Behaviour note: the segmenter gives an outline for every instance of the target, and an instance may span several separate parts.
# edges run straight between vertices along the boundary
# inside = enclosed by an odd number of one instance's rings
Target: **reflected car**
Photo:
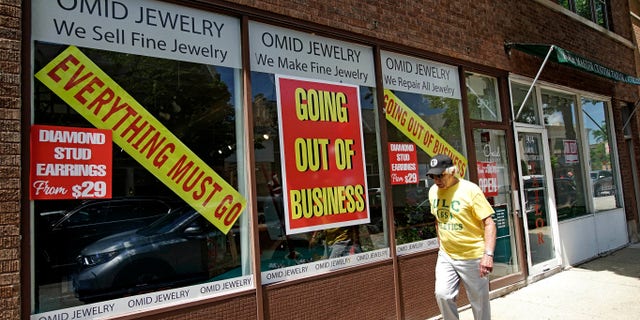
[[[300,264],[313,261],[314,253],[309,247],[309,239],[305,233],[287,235],[286,230],[283,209],[283,200],[281,195],[274,195],[276,196],[258,197],[258,227],[260,247],[261,267],[263,271],[275,269],[295,264]]]
[[[147,226],[139,229],[118,233],[99,240],[83,249],[77,258],[78,268],[73,277],[73,286],[76,297],[81,301],[89,302],[135,294],[152,290],[170,288],[203,282],[240,266],[239,251],[240,245],[233,229],[226,236],[192,207],[184,207],[173,211]]]
[[[546,212],[546,203],[549,199],[546,193],[548,190],[545,186],[542,175],[523,176],[524,188],[526,195],[525,212],[527,219],[529,229],[532,230],[536,228],[536,221],[540,216],[545,222],[545,226],[549,222],[545,220],[549,217]],[[571,216],[577,201],[577,190],[574,181],[569,178],[554,178],[554,184],[555,196],[557,215],[560,219],[565,216]],[[535,214],[538,209],[538,215]]]
[[[81,249],[99,239],[109,235],[128,230],[136,229],[149,224],[169,212],[176,203],[168,199],[151,197],[123,197],[110,199],[84,201],[80,205],[68,210],[49,211],[40,213],[36,222],[36,269],[52,278],[56,276],[67,276],[75,264],[75,260]]]
[[[605,196],[613,194],[615,190],[613,180],[612,172],[608,170],[596,170],[590,172],[590,175],[593,188],[594,196],[597,197]]]

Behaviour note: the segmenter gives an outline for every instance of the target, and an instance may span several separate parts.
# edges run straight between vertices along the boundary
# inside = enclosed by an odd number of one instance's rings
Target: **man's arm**
[[[485,252],[489,252],[493,253],[495,248],[496,240],[497,229],[494,221],[491,216],[489,216],[483,220],[484,230],[484,234]]]
[[[497,231],[495,223],[490,215],[483,220],[484,232],[484,237],[485,253],[481,259],[480,264],[480,276],[483,277],[489,274],[493,269],[493,258],[496,241],[496,237]]]

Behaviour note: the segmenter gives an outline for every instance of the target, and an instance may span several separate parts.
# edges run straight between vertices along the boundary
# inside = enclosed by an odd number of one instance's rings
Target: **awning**
[[[563,49],[555,45],[541,44],[517,43],[505,43],[506,50],[514,49],[552,61],[560,64],[565,65],[606,78],[613,80],[631,84],[640,85],[640,78],[635,77],[610,68],[565,49]]]

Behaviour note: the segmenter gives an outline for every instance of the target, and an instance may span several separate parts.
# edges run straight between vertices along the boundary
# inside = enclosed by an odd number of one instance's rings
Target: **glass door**
[[[519,165],[521,192],[521,205],[523,217],[523,224],[527,249],[527,255],[530,277],[560,266],[560,256],[558,248],[558,239],[557,222],[552,175],[550,168],[549,148],[546,144],[546,132],[541,129],[517,129],[517,153]]]
[[[518,254],[518,243],[515,231],[514,211],[510,173],[512,172],[509,162],[506,131],[499,129],[489,129],[484,128],[473,130],[475,148],[478,183],[484,194],[495,210],[493,217],[497,227],[497,236],[494,257],[494,269],[490,279],[496,279],[515,274],[521,272],[520,263],[521,258]]]

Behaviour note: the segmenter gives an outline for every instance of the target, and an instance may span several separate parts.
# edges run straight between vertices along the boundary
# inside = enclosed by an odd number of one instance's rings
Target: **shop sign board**
[[[417,156],[417,150],[415,144],[413,143],[390,142],[388,145],[389,158],[390,164],[390,181],[392,185],[411,184],[417,184],[419,181],[418,176],[419,174]]]
[[[31,315],[30,320],[56,319],[61,320],[94,319],[105,319],[129,315],[135,312],[140,312],[152,310],[189,301],[195,301],[255,289],[255,284],[253,280],[253,276],[243,276],[230,279],[208,282],[201,284],[149,293],[109,300],[104,302],[93,303]]]
[[[276,75],[276,88],[278,99],[278,109],[283,181],[283,188],[286,229],[287,234],[292,234],[365,223],[370,221],[367,197],[367,185],[358,86],[326,82]]]
[[[391,252],[386,248],[356,254],[337,258],[327,259],[312,262],[299,265],[290,266],[283,268],[261,272],[261,280],[262,284],[268,284],[288,280],[296,279],[328,273],[337,270],[346,268],[384,260],[389,258]]]
[[[398,256],[401,256],[433,249],[437,249],[439,247],[439,243],[437,238],[433,238],[429,239],[416,241],[399,245],[396,246],[396,252]]]
[[[252,71],[317,79],[371,87],[375,87],[375,75],[372,49],[368,47],[274,26],[253,21],[249,21],[250,62]]]
[[[112,174],[112,142],[111,131],[98,129],[55,126],[33,125],[31,131],[30,200],[92,199],[106,199],[111,198],[112,190],[111,180]]]
[[[247,206],[244,197],[215,172],[130,95],[75,46],[70,46],[35,74],[35,77],[98,129],[111,130],[113,141],[151,173],[218,228],[226,234]]]
[[[235,18],[165,2],[149,0],[71,1],[33,0],[32,5],[32,31],[31,35],[33,40],[106,50],[160,58],[236,68],[241,68],[240,21]]]
[[[381,51],[381,59],[384,87],[387,89],[426,95],[457,99],[461,99],[461,95],[459,85],[459,76],[457,67],[400,54],[385,51]]]

